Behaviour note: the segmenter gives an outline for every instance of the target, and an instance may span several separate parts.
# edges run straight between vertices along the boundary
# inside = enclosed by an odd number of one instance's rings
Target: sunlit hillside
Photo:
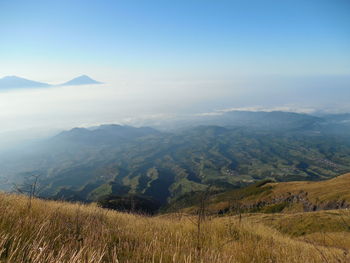
[[[321,181],[305,181],[283,182],[276,183],[266,180],[259,182],[243,188],[216,194],[209,194],[207,201],[207,210],[211,213],[227,214],[259,212],[268,213],[285,212],[283,213],[306,212],[323,210],[342,209],[346,209],[350,208],[350,173],[327,180]],[[169,206],[167,211],[181,210],[188,213],[194,213],[198,208],[198,202],[204,194],[200,193],[190,196],[184,196]]]

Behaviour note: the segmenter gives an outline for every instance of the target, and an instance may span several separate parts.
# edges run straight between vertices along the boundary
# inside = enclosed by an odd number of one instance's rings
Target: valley
[[[310,180],[314,181],[325,180],[350,171],[350,138],[348,134],[350,127],[346,121],[349,115],[317,117],[303,114],[276,112],[231,112],[221,116],[195,119],[192,127],[184,126],[176,130],[159,130],[147,127],[138,128],[118,125],[105,125],[89,128],[77,128],[63,132],[51,138],[1,158],[2,164],[1,176],[7,180],[7,190],[12,188],[14,183],[18,186],[31,184],[33,174],[39,177],[38,196],[45,198],[74,201],[92,202],[111,196],[138,195],[153,199],[165,206],[188,194],[204,191],[209,185],[215,192],[223,192],[243,187],[266,179],[278,182]]]

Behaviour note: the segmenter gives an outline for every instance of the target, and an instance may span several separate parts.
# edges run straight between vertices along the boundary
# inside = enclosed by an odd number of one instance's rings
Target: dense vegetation
[[[98,205],[103,208],[111,209],[126,212],[134,213],[151,215],[157,212],[160,206],[160,204],[156,201],[151,199],[136,195],[132,195],[128,195],[120,196],[109,195],[102,198],[98,201]]]

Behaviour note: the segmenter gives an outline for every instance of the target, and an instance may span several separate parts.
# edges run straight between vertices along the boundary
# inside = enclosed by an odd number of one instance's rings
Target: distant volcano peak
[[[30,80],[12,75],[13,76],[6,76],[0,79],[0,89],[5,89],[24,88],[28,88],[45,87],[49,87],[50,85],[46,83],[39,82]]]
[[[93,79],[86,75],[82,75],[62,84],[61,85],[61,86],[78,85],[97,84],[102,84],[102,82],[99,82]]]

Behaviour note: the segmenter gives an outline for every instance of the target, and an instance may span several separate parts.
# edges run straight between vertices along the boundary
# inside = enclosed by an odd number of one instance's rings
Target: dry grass
[[[311,234],[300,237],[299,240],[307,241],[316,243],[316,244],[327,247],[332,247],[341,248],[345,250],[343,251],[348,251],[350,248],[350,236],[349,232],[317,232]]]
[[[312,202],[321,202],[333,200],[344,200],[350,203],[350,173],[333,178],[333,179],[322,181],[317,182],[299,181],[293,182],[275,183],[271,183],[264,186],[265,187],[273,186],[271,195],[278,196],[284,195],[286,192],[297,193],[303,191],[308,193],[308,199]]]
[[[256,213],[248,214],[244,214],[243,218],[255,223],[261,223],[265,225],[268,225],[283,233],[296,237],[307,235],[319,232],[321,233],[326,232],[347,232],[350,238],[350,210],[324,210],[322,211],[310,212],[288,213],[262,214]],[[350,249],[350,243],[348,248]]]
[[[72,204],[60,202],[46,201],[35,199],[29,211],[26,197],[15,195],[0,194],[0,262],[131,262],[243,262],[338,262],[349,262],[348,252],[346,248],[339,246],[326,244],[322,245],[309,240],[294,239],[260,223],[254,223],[247,219],[240,222],[232,217],[208,219],[203,223],[198,246],[196,228],[192,218],[176,215],[170,215],[155,217],[147,217],[115,212],[99,208],[93,205]]]
[[[350,203],[350,173],[327,180],[321,181],[298,181],[290,182],[268,183],[258,188],[253,188],[250,186],[240,189],[214,195],[210,198],[206,209],[213,214],[226,209],[230,209],[232,203],[237,202],[246,206],[257,204],[258,202],[269,201],[277,199],[282,199],[293,195],[297,195],[302,192],[307,193],[307,200],[313,204],[317,205],[340,202]],[[283,210],[283,212],[288,213],[303,212],[304,208],[302,203],[289,203]],[[192,213],[198,208],[194,205],[182,209],[183,212]],[[255,193],[251,191],[255,189]],[[259,211],[263,212],[263,208]]]

